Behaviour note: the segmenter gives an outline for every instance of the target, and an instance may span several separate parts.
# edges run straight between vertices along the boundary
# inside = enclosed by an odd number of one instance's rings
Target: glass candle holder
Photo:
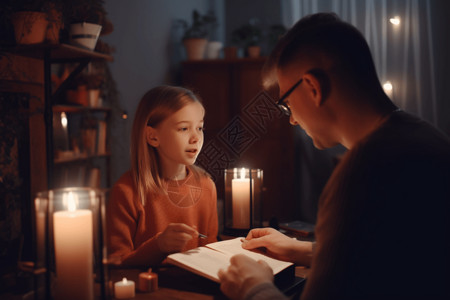
[[[105,264],[106,256],[105,229],[105,196],[103,190],[88,188],[63,188],[38,193],[35,199],[35,224],[36,266],[45,269],[46,275],[45,294],[43,299],[106,299],[108,295],[105,286],[107,273]],[[39,291],[43,290],[42,287],[36,287]],[[42,292],[37,292],[36,295],[42,295]]]
[[[263,172],[261,169],[237,168],[225,170],[225,195],[224,218],[224,233],[231,235],[246,235],[250,229],[262,226],[261,213],[262,194],[263,180]]]

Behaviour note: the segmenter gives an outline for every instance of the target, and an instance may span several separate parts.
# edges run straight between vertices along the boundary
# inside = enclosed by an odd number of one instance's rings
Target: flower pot
[[[89,106],[92,107],[99,107],[102,105],[100,95],[100,89],[88,89],[88,98]]]
[[[256,58],[260,56],[261,48],[260,46],[249,46],[247,49],[248,56],[252,58]]]
[[[208,42],[206,48],[206,58],[209,59],[218,59],[220,55],[220,51],[222,48],[222,43],[218,41],[210,41],[212,42]]]
[[[197,38],[192,38],[183,40],[187,55],[187,59],[190,60],[199,60],[204,58],[205,51],[207,43],[207,39]]]
[[[17,12],[12,16],[12,23],[14,27],[15,37],[17,44],[36,44],[44,42],[48,23],[46,14],[41,12],[27,11]]]
[[[91,50],[94,50],[101,30],[102,26],[97,24],[87,23],[79,23],[71,24],[70,29],[70,44]]]
[[[81,85],[75,90],[67,90],[66,95],[66,101],[69,103],[76,104],[84,106],[88,106],[89,103],[87,87],[85,85]]]

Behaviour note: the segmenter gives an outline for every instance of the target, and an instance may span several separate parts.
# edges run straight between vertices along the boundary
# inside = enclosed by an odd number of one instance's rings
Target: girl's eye
[[[186,127],[181,127],[183,128],[179,128],[179,131],[186,131],[189,129]]]
[[[198,130],[200,131],[204,131],[204,127],[199,127]]]

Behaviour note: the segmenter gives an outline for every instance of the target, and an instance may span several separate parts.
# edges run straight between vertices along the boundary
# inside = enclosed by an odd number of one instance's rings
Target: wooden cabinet
[[[205,143],[197,162],[212,175],[216,183],[219,198],[224,198],[223,173],[224,168],[244,167],[259,168],[264,171],[264,184],[265,188],[262,212],[263,221],[268,221],[273,218],[280,220],[288,220],[294,218],[294,160],[293,129],[288,120],[274,104],[275,99],[263,91],[261,83],[261,70],[266,58],[245,59],[186,61],[182,63],[182,85],[192,89],[201,96],[206,111],[205,120]]]

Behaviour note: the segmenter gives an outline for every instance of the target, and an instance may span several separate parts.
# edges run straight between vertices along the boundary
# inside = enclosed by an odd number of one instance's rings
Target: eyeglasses
[[[289,116],[291,115],[291,111],[287,104],[286,105],[285,101],[290,94],[302,83],[303,79],[302,77],[299,81],[298,81],[286,92],[284,94],[277,102],[276,104],[285,115]]]

